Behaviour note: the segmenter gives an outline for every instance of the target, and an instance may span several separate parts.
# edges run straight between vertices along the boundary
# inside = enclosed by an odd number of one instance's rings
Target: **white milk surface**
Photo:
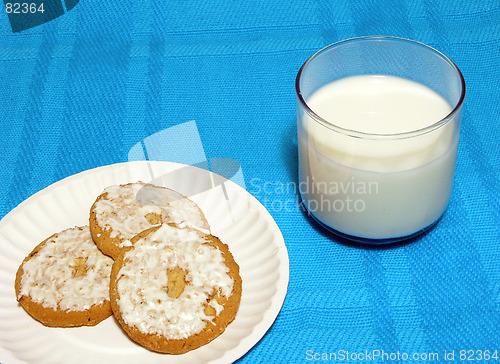
[[[301,112],[299,124],[299,144],[300,188],[305,206],[321,222],[343,233],[363,238],[382,239],[402,237],[415,233],[436,221],[445,210],[451,193],[458,138],[454,123],[450,122],[430,132],[408,138],[362,138],[349,136],[313,118],[305,112]],[[311,110],[328,122],[342,128],[370,134],[395,134],[413,131],[428,127],[446,117],[452,109],[448,102],[433,90],[419,83],[394,76],[378,75],[362,75],[344,78],[325,85],[314,92],[306,101]]]

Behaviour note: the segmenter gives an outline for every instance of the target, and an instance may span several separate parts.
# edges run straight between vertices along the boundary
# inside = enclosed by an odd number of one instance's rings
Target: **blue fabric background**
[[[240,362],[300,363],[313,361],[310,353],[384,351],[388,353],[438,353],[442,361],[445,352],[464,350],[500,350],[500,32],[500,2],[496,0],[444,0],[370,1],[278,0],[266,2],[257,0],[111,1],[83,0],[72,10],[47,24],[13,34],[5,12],[0,13],[0,218],[29,196],[62,178],[90,168],[126,161],[130,148],[148,136],[176,124],[196,120],[207,158],[233,158],[241,164],[248,190],[267,207],[281,229],[290,255],[290,280],[287,298],[274,324],[260,342],[242,358]],[[277,208],[280,202],[297,199],[293,192],[280,193],[258,190],[256,181],[284,183],[296,180],[297,167],[296,114],[294,82],[298,69],[311,54],[332,42],[363,35],[393,35],[423,42],[447,54],[461,69],[468,84],[453,194],[447,212],[431,233],[407,243],[384,247],[370,247],[344,242],[321,229],[298,209]]]

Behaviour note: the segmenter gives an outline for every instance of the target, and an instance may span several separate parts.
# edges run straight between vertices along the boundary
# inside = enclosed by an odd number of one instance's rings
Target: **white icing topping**
[[[180,229],[167,225],[162,225],[159,229],[134,244],[134,248],[125,253],[123,265],[118,274],[117,290],[120,298],[118,303],[121,315],[128,326],[134,326],[143,333],[158,334],[170,339],[183,339],[202,331],[213,318],[204,314],[205,304],[212,306],[218,316],[224,307],[217,303],[214,297],[219,291],[221,296],[229,297],[232,293],[234,282],[228,273],[229,269],[225,264],[222,253],[218,248],[208,245],[203,237],[191,230]],[[168,270],[178,267],[188,272],[185,277],[186,286],[178,298],[172,298],[167,294]]]
[[[224,307],[217,302],[216,299],[212,299],[208,304],[216,310],[216,315],[219,315],[222,311]]]
[[[109,287],[111,267],[114,261],[100,252],[92,240],[88,226],[80,228],[71,228],[58,233],[56,237],[49,239],[37,253],[23,265],[23,274],[20,285],[20,291],[18,299],[24,296],[29,296],[31,300],[45,307],[67,311],[83,311],[88,309],[93,305],[100,304],[109,299]]]
[[[105,189],[103,193],[107,193],[106,198],[98,200],[95,205],[96,218],[100,228],[109,228],[111,238],[118,238],[122,240],[129,240],[138,233],[164,222],[170,222],[186,226],[205,229],[205,224],[201,210],[195,203],[173,190],[139,182],[133,184],[118,186],[111,186]],[[155,224],[151,223],[147,218],[147,214],[155,214],[161,216],[161,221]],[[127,246],[123,242],[121,246]]]
[[[133,245],[131,241],[127,239],[128,240],[124,240],[120,242],[119,247],[121,248],[131,246]]]

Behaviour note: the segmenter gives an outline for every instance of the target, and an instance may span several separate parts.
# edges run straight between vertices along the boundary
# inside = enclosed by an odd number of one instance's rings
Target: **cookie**
[[[112,315],[109,298],[109,285],[111,269],[113,260],[101,253],[92,240],[88,226],[71,228],[52,235],[41,243],[24,259],[17,272],[15,282],[15,289],[17,300],[27,313],[46,326],[58,327],[93,326]]]
[[[239,273],[239,268],[227,246],[214,236],[204,234],[196,230],[165,224],[140,233],[133,240],[133,246],[124,248],[114,262],[111,275],[110,296],[113,313],[120,325],[132,340],[152,351],[171,354],[181,354],[205,345],[223,333],[227,326],[235,317],[239,307],[242,290],[242,283]]]
[[[115,258],[123,247],[132,245],[130,239],[142,231],[164,223],[173,223],[182,226],[194,227],[208,232],[210,227],[201,209],[193,202],[181,194],[170,189],[149,184],[140,182],[121,185],[110,186],[98,197],[91,208],[89,223],[93,239],[100,250],[110,257]]]

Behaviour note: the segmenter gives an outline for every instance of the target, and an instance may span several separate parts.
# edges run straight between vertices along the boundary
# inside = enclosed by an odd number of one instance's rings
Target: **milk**
[[[422,84],[395,76],[377,75],[358,75],[344,78],[327,84],[314,91],[306,101],[310,109],[323,120],[319,120],[303,109],[299,113],[298,135],[299,139],[299,174],[303,202],[313,216],[322,223],[344,234],[369,239],[388,239],[409,236],[431,225],[442,215],[448,203],[452,188],[458,138],[458,131],[453,122],[442,123],[425,133],[419,132],[398,137],[393,134],[407,133],[431,126],[449,115],[452,109],[449,103],[437,93]],[[324,121],[349,130],[339,130]],[[365,134],[387,134],[382,137]]]

